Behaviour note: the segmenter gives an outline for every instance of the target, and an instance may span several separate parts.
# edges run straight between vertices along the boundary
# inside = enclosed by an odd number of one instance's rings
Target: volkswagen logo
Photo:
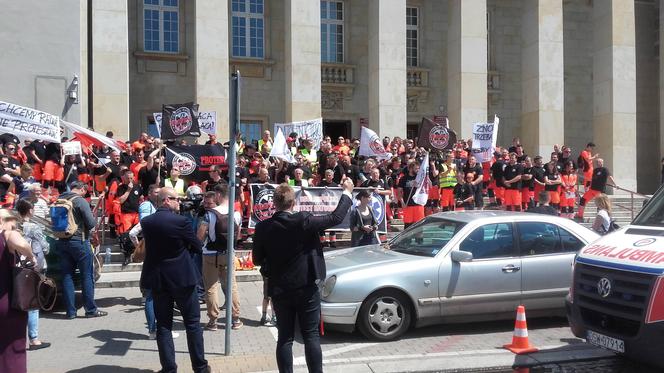
[[[608,297],[611,293],[611,283],[609,279],[605,278],[602,278],[598,281],[597,286],[597,291],[599,295],[603,298],[604,298]]]

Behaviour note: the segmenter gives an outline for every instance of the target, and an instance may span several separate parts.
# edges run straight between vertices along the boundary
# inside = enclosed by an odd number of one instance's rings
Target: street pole
[[[234,209],[236,185],[236,136],[239,131],[240,121],[240,74],[239,70],[231,75],[231,88],[233,103],[229,125],[229,145],[227,162],[228,166],[229,186],[228,206],[229,210],[228,217],[227,248],[227,264],[226,311],[225,344],[225,355],[230,357],[231,349],[232,313],[233,296],[232,287],[233,289],[235,257],[234,251],[235,233]]]

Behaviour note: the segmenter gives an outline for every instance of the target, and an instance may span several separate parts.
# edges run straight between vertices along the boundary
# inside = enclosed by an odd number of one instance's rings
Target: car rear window
[[[412,255],[433,257],[457,234],[465,224],[460,222],[449,220],[429,218],[418,224],[411,227],[393,239],[389,244],[390,249],[394,251]]]

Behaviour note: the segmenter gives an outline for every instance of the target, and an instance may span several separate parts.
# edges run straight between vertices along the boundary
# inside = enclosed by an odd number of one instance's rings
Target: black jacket
[[[307,212],[292,213],[284,211],[278,211],[272,217],[257,224],[253,240],[253,259],[254,263],[263,267],[262,271],[268,278],[268,295],[277,296],[298,289],[315,285],[317,280],[324,280],[326,275],[326,268],[319,236],[319,232],[337,225],[342,222],[352,204],[351,198],[343,194],[336,208],[331,214],[322,216],[315,216]]]
[[[183,216],[176,214],[165,208],[159,208],[156,212],[142,219],[141,224],[145,242],[145,259],[143,265],[140,283],[141,287],[155,291],[165,291],[178,289],[196,285],[201,276],[189,252],[201,252],[202,244],[195,235],[191,223]]]

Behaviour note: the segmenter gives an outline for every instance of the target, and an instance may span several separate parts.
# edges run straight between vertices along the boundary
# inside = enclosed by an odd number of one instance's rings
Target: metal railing
[[[606,184],[616,190],[619,190],[630,194],[630,205],[628,206],[618,203],[612,203],[612,207],[617,207],[622,209],[630,211],[631,215],[631,220],[633,220],[637,212],[642,209],[643,205],[639,206],[637,211],[635,207],[635,196],[641,197],[647,199],[652,196],[643,194],[627,189],[617,186],[614,186]]]

